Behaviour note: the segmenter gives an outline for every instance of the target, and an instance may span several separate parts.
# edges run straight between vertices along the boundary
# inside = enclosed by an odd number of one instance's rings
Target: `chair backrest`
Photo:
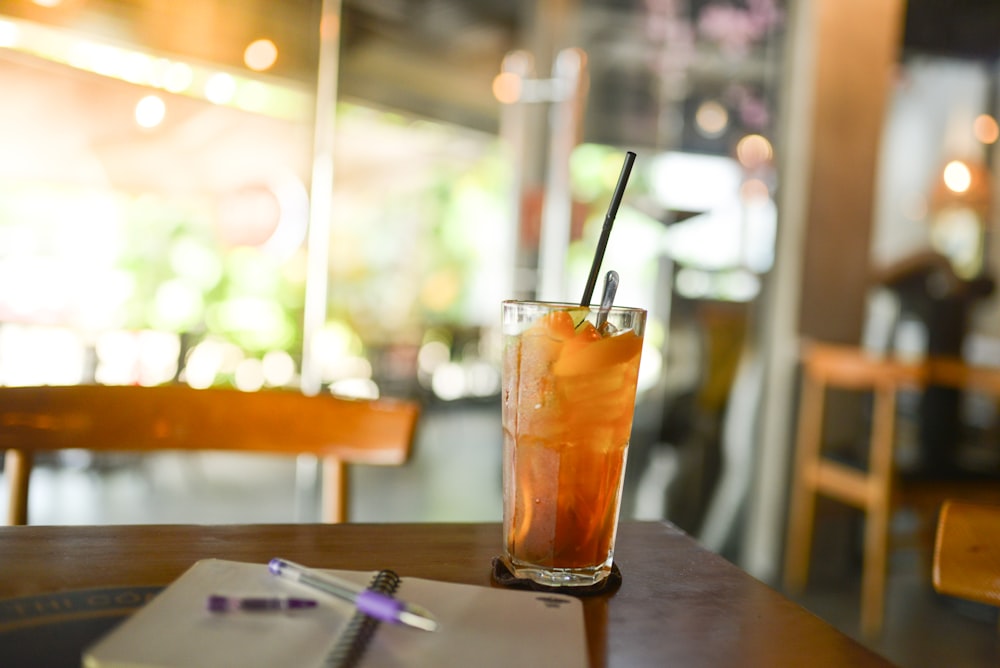
[[[933,585],[939,593],[1000,607],[1000,506],[949,500],[943,504],[939,518],[934,550],[933,569]]]
[[[927,365],[923,363],[912,363],[875,355],[858,347],[836,344],[809,342],[803,348],[803,364],[806,374],[828,386],[846,389],[863,390],[881,387],[921,387],[927,382],[928,372]]]
[[[888,491],[893,469],[893,452],[895,437],[897,394],[902,388],[921,388],[927,383],[928,369],[925,363],[912,363],[879,356],[858,347],[826,343],[810,342],[804,346],[802,358],[803,368],[803,385],[799,427],[799,442],[811,445],[798,447],[805,450],[814,461],[821,457],[820,444],[822,437],[825,395],[828,390],[833,389],[872,393],[874,400],[868,466],[868,480],[850,495],[858,498],[858,503],[865,505],[871,493],[871,484]]]
[[[28,520],[28,486],[34,453],[77,448],[98,451],[141,452],[164,451],[225,451],[318,456],[323,464],[323,520],[334,522],[347,520],[347,499],[345,463],[400,465],[408,459],[420,410],[416,403],[402,400],[352,400],[325,395],[311,396],[288,390],[249,392],[219,388],[197,390],[179,384],[153,387],[82,385],[74,386],[0,387],[0,450],[6,450],[4,471],[9,485],[8,524],[25,524]]]
[[[960,358],[937,357],[930,360],[929,367],[930,377],[933,383],[940,386],[953,388],[972,393],[977,393],[995,397],[1000,395],[1000,368],[968,364]]]

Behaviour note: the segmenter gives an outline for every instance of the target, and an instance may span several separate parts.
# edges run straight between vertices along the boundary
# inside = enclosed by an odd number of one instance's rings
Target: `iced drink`
[[[503,460],[505,559],[515,575],[553,586],[591,585],[606,578],[611,568],[627,449],[632,425],[645,314],[641,309],[613,308],[601,324],[597,309],[561,304],[509,301],[503,303],[503,419],[504,447]]]

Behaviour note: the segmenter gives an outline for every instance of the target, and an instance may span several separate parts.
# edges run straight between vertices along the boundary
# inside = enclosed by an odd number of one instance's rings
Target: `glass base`
[[[505,557],[504,561],[511,572],[517,578],[530,580],[538,584],[549,587],[589,587],[603,582],[611,574],[611,563],[585,568],[552,568],[520,563]]]

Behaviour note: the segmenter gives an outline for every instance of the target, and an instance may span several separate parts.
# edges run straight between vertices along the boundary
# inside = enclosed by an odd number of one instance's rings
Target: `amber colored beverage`
[[[623,478],[633,417],[645,315],[642,309],[613,308],[602,325],[598,326],[598,309],[551,303],[507,301],[503,305],[503,417],[504,449],[503,464],[505,559],[515,574],[551,586],[588,586],[606,578],[611,569]]]

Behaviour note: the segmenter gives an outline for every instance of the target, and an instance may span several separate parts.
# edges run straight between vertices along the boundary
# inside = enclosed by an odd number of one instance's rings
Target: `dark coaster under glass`
[[[578,596],[585,596],[612,593],[622,585],[622,575],[617,563],[613,563],[609,576],[600,582],[586,586],[579,586],[563,587],[543,585],[526,578],[519,578],[514,575],[502,557],[493,557],[492,562],[491,578],[494,583],[504,587],[564,594]]]

